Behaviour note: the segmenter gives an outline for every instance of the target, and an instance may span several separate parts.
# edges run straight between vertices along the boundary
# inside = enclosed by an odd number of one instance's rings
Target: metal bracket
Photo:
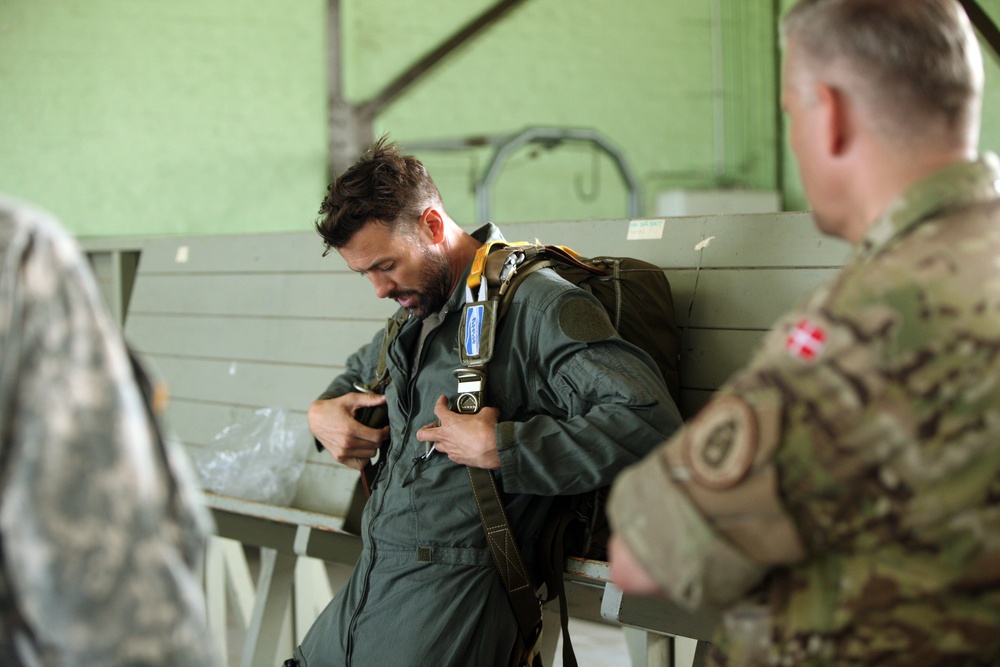
[[[482,224],[491,221],[492,211],[491,206],[492,190],[507,159],[517,150],[528,143],[541,143],[552,147],[566,141],[588,142],[599,148],[613,160],[629,192],[628,217],[637,218],[641,216],[641,184],[634,174],[623,151],[600,133],[591,129],[536,127],[529,127],[518,133],[502,135],[480,136],[464,139],[422,142],[407,142],[406,147],[409,151],[432,150],[462,150],[480,147],[486,145],[495,147],[495,152],[483,174],[475,186],[478,222]]]

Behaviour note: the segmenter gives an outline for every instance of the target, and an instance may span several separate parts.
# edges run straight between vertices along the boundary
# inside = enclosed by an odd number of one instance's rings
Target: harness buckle
[[[455,411],[462,414],[476,414],[483,405],[483,394],[485,387],[486,376],[484,371],[467,367],[454,370],[453,374],[458,383]]]

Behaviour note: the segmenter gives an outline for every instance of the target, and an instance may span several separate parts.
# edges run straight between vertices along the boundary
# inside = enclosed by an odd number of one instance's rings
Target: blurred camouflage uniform
[[[0,666],[171,665],[188,667],[213,664],[204,618],[203,600],[194,570],[207,525],[183,468],[178,468],[177,445],[160,441],[138,382],[119,331],[102,304],[95,282],[76,245],[48,215],[0,196],[0,588]]]
[[[907,191],[870,230],[843,271],[777,324],[745,369],[735,374],[697,417],[652,456],[624,473],[615,485],[609,511],[614,527],[638,561],[681,604],[725,608],[713,661],[723,665],[1000,665],[1000,163],[990,154],[977,162],[950,166]]]

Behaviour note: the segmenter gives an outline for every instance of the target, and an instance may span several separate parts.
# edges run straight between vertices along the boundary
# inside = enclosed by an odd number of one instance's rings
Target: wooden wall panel
[[[173,396],[168,413],[169,425],[192,451],[212,446],[212,437],[227,425],[247,419],[256,407],[277,406],[290,410],[303,423],[308,405],[342,369],[345,357],[370,339],[395,309],[393,303],[376,299],[368,281],[346,269],[338,256],[321,257],[322,243],[312,232],[224,237],[159,238],[142,241],[139,268],[127,318],[126,336],[166,381]],[[565,244],[586,255],[625,255],[641,258],[665,269],[673,290],[677,319],[682,328],[681,409],[688,417],[709,400],[712,392],[746,361],[770,324],[808,291],[833,276],[849,253],[846,244],[819,236],[807,214],[768,214],[664,219],[661,239],[628,240],[628,220],[517,224],[505,227],[506,238]],[[315,451],[306,437],[307,463],[293,504],[299,508],[342,515],[358,473]]]
[[[146,273],[136,289],[131,314],[167,314],[171,313],[222,316],[292,317],[316,319],[372,320],[382,322],[395,312],[395,303],[376,299],[369,281],[358,274],[325,272],[297,273],[263,272],[259,273]]]
[[[384,321],[367,320],[339,321],[316,319],[206,316],[173,313],[159,314],[134,312],[129,315],[126,334],[140,352],[150,355],[196,358],[217,361],[247,361],[307,365],[331,365],[343,362],[346,356],[371,340],[374,334],[384,326]]]
[[[718,269],[667,269],[665,273],[670,283],[679,326],[696,328],[769,329],[782,314],[807,293],[836,275],[838,269],[824,268]]]

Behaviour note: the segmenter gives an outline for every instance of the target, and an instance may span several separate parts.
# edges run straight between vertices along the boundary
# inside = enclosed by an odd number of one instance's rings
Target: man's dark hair
[[[388,135],[383,135],[354,164],[328,186],[328,193],[322,202],[315,228],[325,242],[327,250],[342,248],[360,228],[370,222],[396,228],[414,227],[427,206],[442,206],[440,193],[421,162],[412,156],[403,154],[396,144],[388,141]]]

